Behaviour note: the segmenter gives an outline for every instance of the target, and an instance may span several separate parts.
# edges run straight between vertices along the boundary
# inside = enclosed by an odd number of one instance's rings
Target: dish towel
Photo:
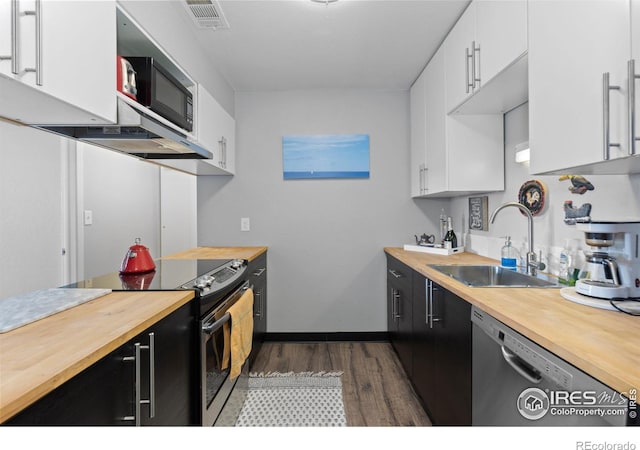
[[[248,357],[252,347],[253,325],[253,300],[254,298],[252,289],[248,289],[235,304],[232,305],[227,311],[231,317],[231,361],[230,376],[232,379],[237,377],[241,372],[242,365]]]

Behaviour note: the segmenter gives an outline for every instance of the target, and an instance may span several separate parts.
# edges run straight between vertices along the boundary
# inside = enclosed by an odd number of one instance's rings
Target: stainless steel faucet
[[[534,276],[537,274],[537,270],[544,270],[545,264],[538,260],[538,258],[534,250],[534,240],[533,217],[529,209],[520,203],[516,202],[508,202],[503,204],[494,210],[490,218],[490,222],[493,224],[498,213],[498,212],[507,207],[516,207],[526,214],[528,221],[528,251],[526,257],[526,271],[528,275]]]

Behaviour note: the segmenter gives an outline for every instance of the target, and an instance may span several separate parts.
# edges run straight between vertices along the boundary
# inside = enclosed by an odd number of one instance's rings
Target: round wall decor
[[[530,210],[531,214],[535,216],[541,213],[545,206],[546,188],[542,182],[538,180],[529,180],[522,184],[518,196],[518,201]]]

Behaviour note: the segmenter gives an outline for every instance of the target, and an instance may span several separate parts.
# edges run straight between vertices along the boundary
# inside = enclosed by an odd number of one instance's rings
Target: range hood
[[[189,159],[213,159],[212,153],[187,139],[186,135],[168,126],[152,116],[153,113],[146,113],[130,105],[118,96],[118,123],[114,125],[90,126],[39,126],[39,128],[82,141],[93,144],[141,158],[158,160]]]

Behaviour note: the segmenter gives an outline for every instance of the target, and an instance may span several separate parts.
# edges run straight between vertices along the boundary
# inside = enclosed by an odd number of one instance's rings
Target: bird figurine
[[[540,201],[541,196],[540,191],[534,190],[536,191],[530,192],[532,191],[528,191],[525,193],[526,197],[526,202],[527,206],[532,207],[538,202]]]
[[[573,225],[577,223],[586,223],[591,222],[590,212],[592,206],[590,203],[586,203],[579,207],[574,207],[572,200],[566,200],[564,203],[564,207],[565,215],[564,222],[568,225]]]
[[[582,176],[578,175],[563,175],[559,177],[559,182],[567,179],[571,181],[571,186],[568,188],[572,194],[578,194],[582,195],[589,190],[594,190],[594,186],[587,179]]]

